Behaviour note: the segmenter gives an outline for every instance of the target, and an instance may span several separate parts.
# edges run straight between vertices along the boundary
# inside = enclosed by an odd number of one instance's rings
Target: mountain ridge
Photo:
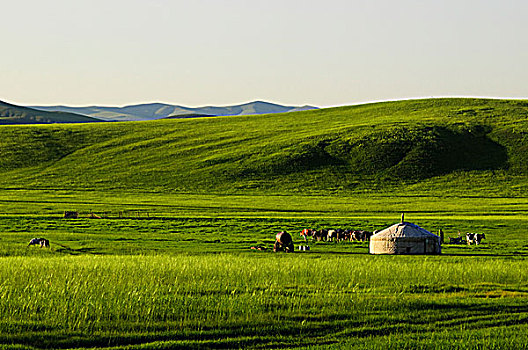
[[[241,104],[225,106],[217,106],[189,107],[158,102],[128,105],[122,107],[104,106],[99,106],[73,107],[61,105],[53,106],[31,106],[30,108],[44,111],[65,112],[79,114],[106,121],[136,121],[161,119],[169,117],[176,118],[180,115],[185,116],[194,115],[198,118],[200,115],[215,116],[230,116],[237,115],[268,114],[292,112],[318,109],[318,107],[308,105],[298,106],[286,106],[274,103],[258,100]]]
[[[0,100],[0,125],[40,124],[65,123],[77,123],[98,122],[102,121],[88,116],[71,113],[64,111],[47,111],[39,110],[28,107],[20,106],[5,102]]]

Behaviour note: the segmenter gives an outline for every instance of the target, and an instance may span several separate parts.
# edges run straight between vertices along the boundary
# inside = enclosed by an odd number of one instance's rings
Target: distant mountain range
[[[168,104],[158,103],[142,104],[119,107],[92,106],[86,107],[52,106],[32,106],[31,108],[43,111],[54,112],[63,112],[86,116],[105,121],[135,121],[150,120],[166,118],[191,118],[217,116],[248,115],[282,113],[306,110],[317,109],[317,107],[309,106],[286,106],[260,101],[256,101],[249,103],[224,107],[210,106],[194,108]]]
[[[61,123],[78,123],[99,122],[102,121],[88,116],[70,113],[63,111],[44,111],[15,105],[0,101],[0,125],[13,124],[38,124]]]

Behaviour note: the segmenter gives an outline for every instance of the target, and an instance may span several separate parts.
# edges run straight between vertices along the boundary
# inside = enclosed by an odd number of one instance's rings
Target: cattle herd
[[[339,229],[322,229],[318,230],[312,229],[304,229],[300,232],[300,236],[306,241],[309,237],[310,238],[315,241],[332,241],[336,242],[345,241],[368,241],[373,234],[373,233],[369,231],[359,230],[343,229],[337,228]]]
[[[310,238],[314,241],[338,242],[343,241],[368,241],[373,233],[368,231],[361,231],[345,229],[322,229],[318,230],[310,229],[304,229],[300,232],[300,236],[306,241]],[[293,239],[289,233],[282,231],[277,234],[275,243],[273,248],[274,252],[282,251],[289,252],[293,252],[294,250]],[[255,247],[251,247],[256,249]]]
[[[345,229],[322,229],[318,230],[312,229],[304,229],[300,232],[300,236],[306,241],[310,238],[314,241],[338,242],[343,241],[368,241],[373,233],[368,231],[361,231]],[[290,234],[285,231],[277,233],[275,243],[273,249],[274,252],[282,251],[289,252],[293,252],[294,250],[293,239]],[[262,248],[254,247],[250,249],[255,249],[262,250]]]
[[[316,241],[339,242],[344,241],[369,241],[371,237],[375,232],[361,230],[339,229],[321,229],[317,230],[313,229],[303,229],[300,233],[300,235],[305,242],[309,240]],[[484,233],[467,233],[464,241],[459,231],[459,236],[455,238],[449,238],[449,244],[458,244],[479,245],[484,238],[486,238]],[[274,247],[274,251],[280,251],[293,252],[293,238],[285,231],[276,235],[276,241]],[[442,242],[443,240],[443,232],[440,230]]]

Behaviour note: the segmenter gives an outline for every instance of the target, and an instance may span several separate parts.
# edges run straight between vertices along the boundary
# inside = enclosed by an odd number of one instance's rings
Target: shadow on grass
[[[59,253],[63,253],[73,255],[89,254],[94,255],[106,255],[106,254],[99,251],[96,251],[96,248],[83,247],[83,248],[74,249],[62,244],[58,243],[53,243],[57,246],[60,246],[61,248],[54,249]]]
[[[314,344],[321,345],[328,345],[337,342],[321,339],[317,342],[317,334],[312,334],[308,337],[299,337],[299,329],[293,327],[288,330],[263,326],[261,331],[257,331],[253,328],[246,330],[242,327],[225,328],[195,331],[160,331],[153,333],[133,333],[117,335],[100,335],[87,332],[74,332],[48,331],[44,334],[25,333],[19,336],[8,336],[0,335],[0,344],[15,344],[40,349],[98,348],[131,347],[137,348],[143,346],[148,348],[155,343],[155,348],[179,349],[237,349],[262,348],[277,349],[290,348],[294,346],[306,346]],[[318,332],[323,337],[326,332]]]
[[[15,334],[0,333],[0,344],[14,344],[39,348],[49,348],[62,349],[71,348],[142,347],[151,348],[152,344],[159,348],[184,349],[212,349],[259,348],[276,349],[318,345],[330,345],[352,337],[359,339],[381,337],[389,335],[408,336],[412,334],[420,334],[452,329],[470,325],[472,332],[499,327],[508,327],[528,323],[528,305],[505,305],[501,303],[471,299],[449,303],[418,300],[400,305],[395,310],[373,310],[359,319],[355,313],[346,312],[330,315],[298,315],[286,316],[280,321],[263,322],[258,323],[236,322],[221,326],[196,325],[182,328],[177,321],[160,322],[154,325],[120,324],[118,328],[98,331],[71,331],[58,329],[52,330],[34,325],[25,327],[23,332]],[[424,313],[428,317],[414,317]]]

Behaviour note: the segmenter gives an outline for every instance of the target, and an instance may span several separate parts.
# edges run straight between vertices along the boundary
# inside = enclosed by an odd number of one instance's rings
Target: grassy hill
[[[2,187],[85,189],[132,189],[154,191],[202,192],[228,192],[253,191],[281,193],[369,193],[393,191],[411,193],[482,195],[521,195],[528,187],[528,101],[477,99],[428,99],[379,103],[302,112],[270,115],[161,120],[142,123],[32,126],[0,128],[0,165]]]
[[[0,124],[39,124],[62,123],[78,123],[97,122],[100,120],[89,117],[66,112],[50,112],[37,110],[30,108],[18,106],[0,101]]]

